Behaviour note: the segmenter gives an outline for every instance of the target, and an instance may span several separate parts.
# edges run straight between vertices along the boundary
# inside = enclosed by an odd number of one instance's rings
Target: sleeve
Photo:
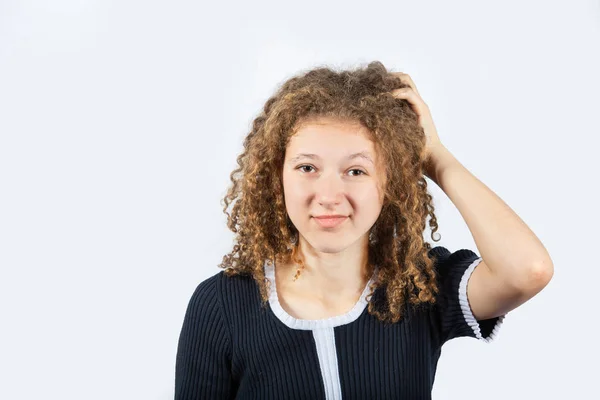
[[[473,251],[466,249],[457,250],[453,253],[441,246],[429,250],[437,258],[436,271],[438,275],[438,283],[439,291],[436,303],[433,308],[436,329],[439,336],[440,345],[454,338],[461,337],[470,337],[481,340],[490,344],[496,337],[506,315],[484,320],[477,320],[473,314],[467,296],[467,286],[472,273],[482,259]]]
[[[175,372],[175,400],[208,399],[229,399],[232,395],[231,354],[231,340],[218,291],[218,279],[220,274],[216,274],[199,284],[190,299],[184,318],[177,349]]]

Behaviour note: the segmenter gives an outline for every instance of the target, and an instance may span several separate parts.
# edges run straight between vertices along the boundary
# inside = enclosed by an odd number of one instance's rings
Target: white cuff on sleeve
[[[491,343],[497,336],[506,314],[499,317],[492,331],[488,337],[483,337],[479,323],[473,315],[467,296],[467,284],[475,268],[483,259],[480,257],[471,263],[469,267],[465,271],[459,285],[459,303],[465,319],[468,325],[472,328],[476,338],[481,340],[487,343]]]

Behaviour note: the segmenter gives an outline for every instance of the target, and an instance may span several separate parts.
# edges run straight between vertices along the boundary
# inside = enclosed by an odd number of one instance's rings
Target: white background
[[[378,60],[391,70],[409,73],[430,108],[442,142],[476,176],[506,201],[540,238],[554,259],[555,277],[540,294],[508,315],[496,341],[488,344],[469,338],[456,339],[444,345],[433,393],[435,399],[532,399],[596,398],[599,350],[597,344],[598,230],[598,158],[600,126],[600,7],[598,1],[479,1],[297,2],[244,2],[61,0],[52,1],[0,0],[0,399],[172,399],[176,346],[188,300],[199,282],[220,271],[217,265],[232,246],[233,234],[227,230],[221,204],[244,137],[269,96],[290,76],[318,65],[349,68]],[[464,247],[479,252],[458,211],[440,189],[431,182],[443,245],[453,251]]]

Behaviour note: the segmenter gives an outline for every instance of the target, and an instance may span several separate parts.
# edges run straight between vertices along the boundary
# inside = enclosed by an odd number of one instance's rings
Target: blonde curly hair
[[[265,276],[264,263],[279,260],[301,263],[295,243],[298,232],[290,220],[285,207],[282,176],[282,170],[288,141],[302,123],[314,118],[326,117],[359,123],[366,128],[385,167],[386,182],[381,213],[369,232],[371,239],[368,250],[369,265],[377,265],[377,273],[370,287],[370,298],[378,287],[384,288],[383,307],[376,306],[375,302],[369,301],[368,312],[382,321],[395,323],[402,318],[406,304],[434,303],[438,291],[435,261],[430,255],[431,245],[422,239],[428,215],[432,238],[438,227],[431,196],[427,190],[427,182],[424,177],[426,139],[417,115],[406,100],[395,98],[390,91],[407,86],[377,61],[362,68],[338,71],[328,67],[319,67],[289,78],[266,103],[261,114],[254,119],[252,129],[244,139],[242,152],[237,158],[238,165],[230,175],[231,185],[222,201],[228,228],[235,233],[235,243],[231,252],[225,255],[219,267],[225,269],[226,276],[249,275],[258,283],[263,306],[268,302],[269,282]]]

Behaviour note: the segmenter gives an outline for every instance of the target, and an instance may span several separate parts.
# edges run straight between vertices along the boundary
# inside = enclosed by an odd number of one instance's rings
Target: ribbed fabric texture
[[[470,337],[489,342],[495,338],[505,316],[477,322],[472,313],[465,293],[469,277],[481,259],[474,252],[465,249],[450,253],[446,248],[439,246],[430,250],[438,260],[437,267],[440,291],[437,303],[432,306],[406,309],[404,318],[394,324],[384,324],[368,313],[365,291],[353,309],[344,315],[322,320],[302,320],[291,317],[279,304],[273,279],[269,307],[261,308],[258,286],[250,276],[227,277],[222,270],[200,283],[192,295],[186,311],[177,349],[175,381],[175,400],[209,399],[430,399],[438,360],[444,343],[456,337]],[[385,288],[379,288],[371,299],[378,305],[385,294]],[[273,278],[272,267],[265,263],[266,276]]]

